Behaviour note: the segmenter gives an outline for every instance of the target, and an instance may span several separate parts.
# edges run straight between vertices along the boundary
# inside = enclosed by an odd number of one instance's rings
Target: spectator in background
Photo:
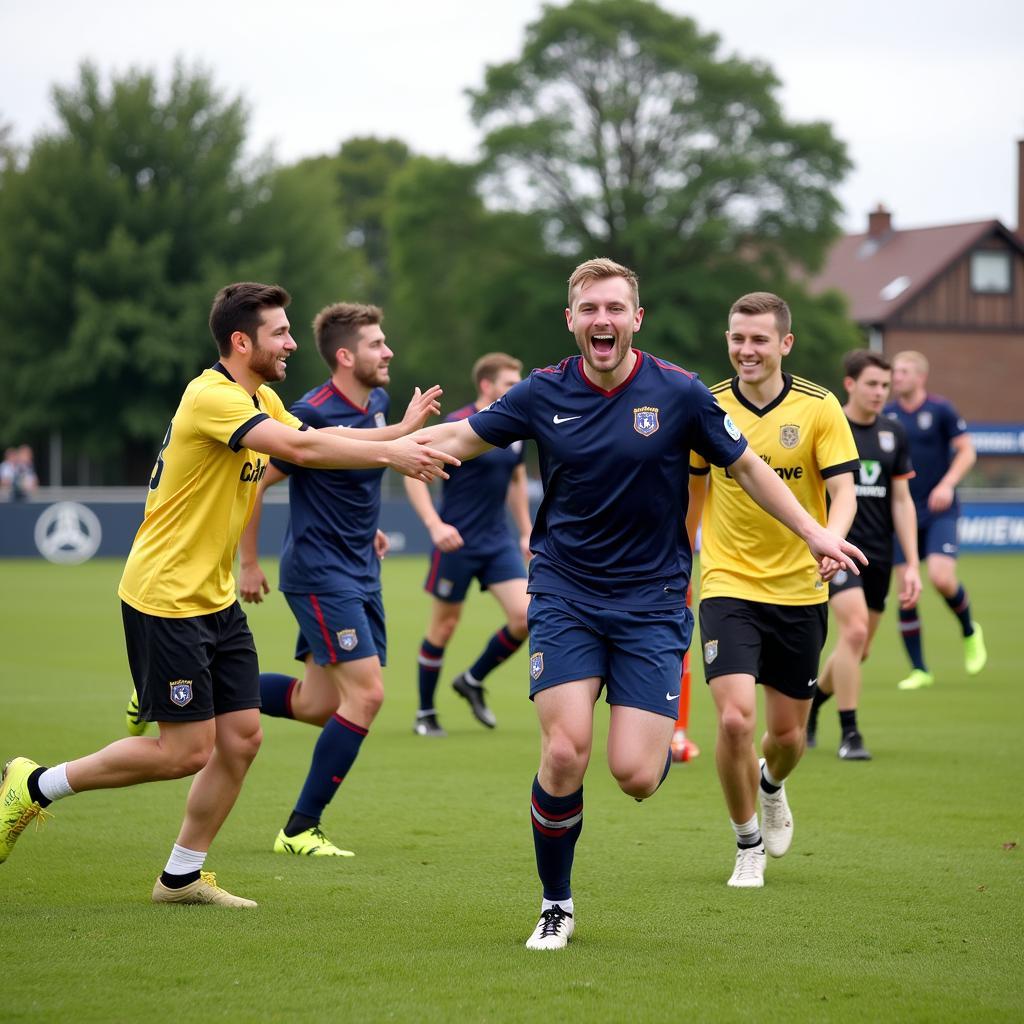
[[[34,493],[38,486],[38,480],[35,472],[32,449],[27,443],[19,446],[6,448],[3,462],[0,466],[0,495],[11,501],[25,501]]]

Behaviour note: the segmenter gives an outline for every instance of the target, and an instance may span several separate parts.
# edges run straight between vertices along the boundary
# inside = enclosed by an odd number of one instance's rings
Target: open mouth
[[[598,334],[591,337],[591,343],[594,353],[599,356],[611,354],[614,349],[615,340],[613,335],[607,334]]]

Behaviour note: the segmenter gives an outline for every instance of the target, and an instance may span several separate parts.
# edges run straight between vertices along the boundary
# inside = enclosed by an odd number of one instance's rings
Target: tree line
[[[579,260],[606,254],[637,269],[647,314],[639,345],[700,373],[710,383],[729,374],[723,338],[726,310],[737,295],[763,287],[785,295],[793,307],[798,342],[787,366],[825,383],[836,383],[838,354],[861,341],[837,294],[813,298],[801,284],[838,234],[835,189],[850,165],[844,146],[825,123],[793,123],[778,102],[779,81],[766,63],[723,54],[718,37],[646,0],[574,0],[564,7],[545,7],[515,60],[488,68],[470,95],[472,116],[482,135],[481,157],[471,164],[427,157],[392,138],[350,137],[335,152],[282,167],[265,156],[247,159],[248,113],[243,98],[227,96],[207,70],[180,62],[164,87],[152,71],[136,70],[106,79],[87,62],[73,84],[52,89],[57,126],[20,151],[0,124],[0,350],[2,354],[0,445],[28,441],[41,453],[54,432],[61,436],[67,463],[85,460],[93,483],[142,483],[185,382],[216,358],[205,320],[213,293],[228,280],[281,282],[294,295],[290,315],[300,348],[279,391],[288,402],[325,377],[309,328],[317,309],[340,299],[380,303],[394,349],[392,396],[397,407],[415,384],[443,384],[449,410],[473,397],[468,367],[484,351],[508,350],[530,367],[548,365],[574,350],[562,317],[566,277]]]

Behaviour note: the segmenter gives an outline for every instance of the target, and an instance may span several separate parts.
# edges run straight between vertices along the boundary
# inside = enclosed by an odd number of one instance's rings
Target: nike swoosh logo
[[[807,686],[809,687],[813,687],[817,681],[816,677],[808,680]]]
[[[676,699],[680,696],[680,692],[675,695],[672,695],[667,692],[666,695],[666,700],[671,701]]]
[[[557,414],[554,414],[552,422],[557,425],[577,419],[581,418],[581,415],[561,417]]]

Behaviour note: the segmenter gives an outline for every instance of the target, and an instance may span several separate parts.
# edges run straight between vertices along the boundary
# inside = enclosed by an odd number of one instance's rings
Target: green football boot
[[[306,856],[353,857],[354,853],[337,847],[325,836],[319,826],[315,826],[293,836],[287,836],[282,828],[275,841],[273,849],[275,853],[285,853]]]
[[[140,736],[144,734],[148,727],[148,722],[140,718],[140,711],[137,691],[133,688],[125,713],[126,719],[126,725],[128,734],[132,736]]]
[[[987,661],[987,654],[982,629],[978,623],[972,623],[973,629],[972,635],[963,638],[964,648],[965,667],[968,675],[976,675],[981,672]]]
[[[29,776],[40,766],[35,762],[25,757],[16,757],[5,765],[0,790],[0,864],[8,858],[17,840],[31,821],[35,819],[38,826],[52,816],[31,798],[27,785]]]
[[[904,691],[911,690],[916,690],[932,686],[934,682],[934,677],[932,673],[917,669],[913,669],[907,677],[902,680],[897,684],[897,688]]]

